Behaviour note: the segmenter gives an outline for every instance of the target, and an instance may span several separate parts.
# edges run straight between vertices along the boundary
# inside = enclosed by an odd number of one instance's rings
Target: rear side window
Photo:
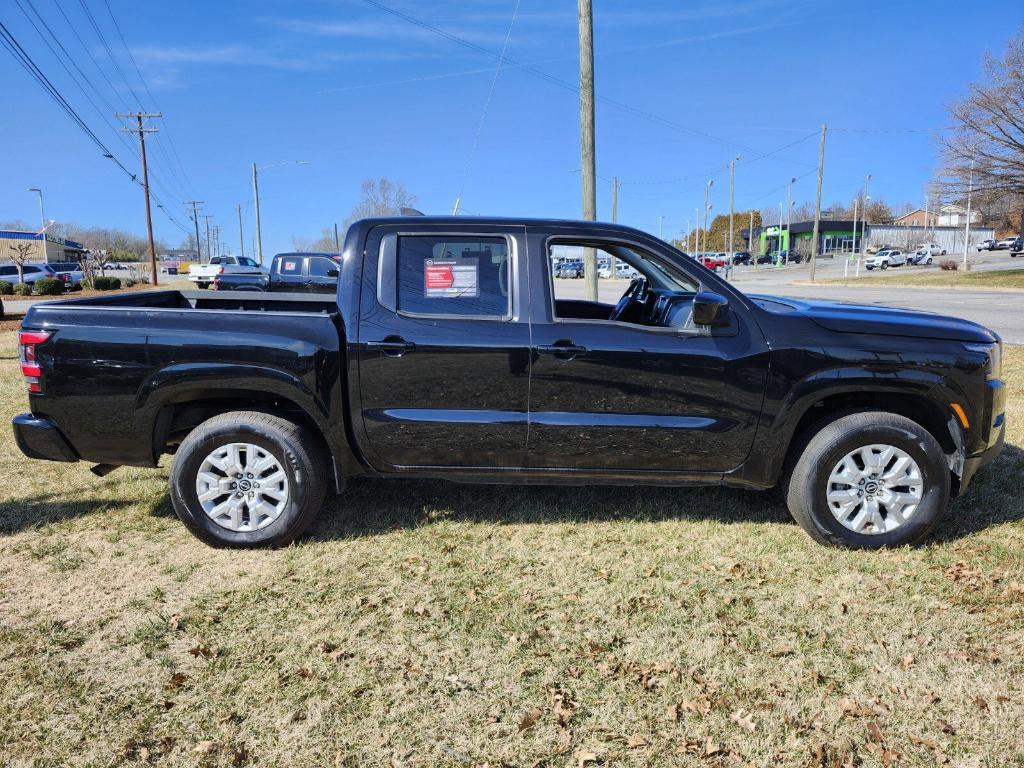
[[[411,314],[502,318],[510,316],[510,265],[508,243],[503,237],[450,236],[399,236],[397,245],[398,311]]]
[[[283,275],[288,275],[297,276],[302,274],[302,257],[285,257],[280,259],[279,264],[279,273]]]
[[[310,276],[321,277],[336,277],[338,274],[338,264],[329,258],[319,257],[310,257],[309,262],[309,272]]]

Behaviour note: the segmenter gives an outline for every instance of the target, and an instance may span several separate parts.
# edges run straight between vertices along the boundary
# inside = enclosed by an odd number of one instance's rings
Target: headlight
[[[970,351],[984,354],[987,356],[986,375],[987,379],[995,379],[1001,377],[1002,347],[1002,343],[998,342],[993,344],[966,344],[965,347]]]

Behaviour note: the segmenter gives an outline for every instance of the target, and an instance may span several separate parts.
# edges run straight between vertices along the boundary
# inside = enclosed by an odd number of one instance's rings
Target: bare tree
[[[964,196],[970,183],[976,192],[1005,192],[1024,194],[1024,25],[1010,41],[1002,58],[986,54],[984,82],[971,84],[969,96],[951,106],[952,132],[939,138],[943,151],[944,165],[942,175],[946,190],[956,196]]]
[[[11,259],[14,263],[18,272],[18,282],[23,284],[24,280],[23,268],[34,248],[34,244],[29,242],[20,242],[10,245]]]
[[[401,208],[414,206],[417,200],[416,196],[408,191],[403,184],[394,182],[384,176],[377,179],[367,179],[362,182],[360,201],[350,212],[345,222],[346,227],[357,220],[370,217],[391,216],[399,214]]]

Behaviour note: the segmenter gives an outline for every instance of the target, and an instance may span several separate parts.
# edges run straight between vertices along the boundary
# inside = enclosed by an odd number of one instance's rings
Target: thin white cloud
[[[330,68],[334,64],[355,61],[399,61],[419,57],[408,52],[392,52],[376,50],[314,52],[306,55],[283,54],[241,45],[202,47],[164,46],[145,46],[132,48],[132,53],[139,61],[147,64],[168,66],[179,65],[220,65],[249,66],[298,71]]]

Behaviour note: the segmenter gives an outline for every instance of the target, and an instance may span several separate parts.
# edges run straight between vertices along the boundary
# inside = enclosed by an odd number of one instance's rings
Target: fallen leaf
[[[183,686],[188,679],[187,675],[181,672],[175,672],[170,677],[165,685],[165,690],[174,690]]]
[[[518,730],[520,733],[534,727],[543,715],[543,711],[539,708],[534,707],[526,712],[521,719],[518,726]]]
[[[915,660],[913,655],[907,654],[901,661],[901,665],[904,669],[908,669],[914,665]]]
[[[635,735],[628,740],[627,747],[631,749],[635,749],[648,746],[649,742],[643,735]]]
[[[139,761],[144,763],[148,762],[150,755],[149,749],[146,747],[140,747],[138,751],[137,756]]]
[[[243,745],[239,745],[233,749],[231,759],[231,764],[234,766],[244,766],[249,760],[249,754],[247,748]]]
[[[703,753],[703,757],[713,757],[724,753],[725,751],[724,747],[710,737],[709,736],[705,743]]]
[[[173,631],[177,631],[181,628],[183,623],[180,614],[175,613],[170,616],[168,620],[168,624],[169,628]]]
[[[973,701],[978,708],[983,711],[987,711],[989,708],[988,702],[982,696],[976,696]]]
[[[208,646],[201,642],[199,642],[189,649],[189,653],[195,657],[210,658],[213,654]]]
[[[942,719],[936,719],[936,724],[940,729],[943,732],[950,735],[954,735],[957,732],[954,726]]]
[[[327,641],[321,641],[317,647],[318,651],[325,657],[333,661],[348,657],[352,655],[343,648],[337,646]]]
[[[744,710],[739,710],[731,715],[731,720],[734,722],[740,727],[750,732],[755,732],[756,728],[756,724],[749,715],[745,716],[744,714]]]
[[[867,731],[869,740],[874,743],[880,745],[884,744],[884,738],[882,734],[881,729],[877,721],[870,721],[867,726]]]
[[[197,744],[193,751],[198,754],[208,755],[216,752],[219,748],[217,742],[210,740],[202,741]]]
[[[598,756],[596,752],[588,750],[579,750],[572,755],[577,762],[578,768],[584,768],[588,765],[598,762]]]
[[[572,731],[566,728],[561,728],[556,738],[556,751],[560,754],[565,754],[571,747],[573,739],[573,735]]]

